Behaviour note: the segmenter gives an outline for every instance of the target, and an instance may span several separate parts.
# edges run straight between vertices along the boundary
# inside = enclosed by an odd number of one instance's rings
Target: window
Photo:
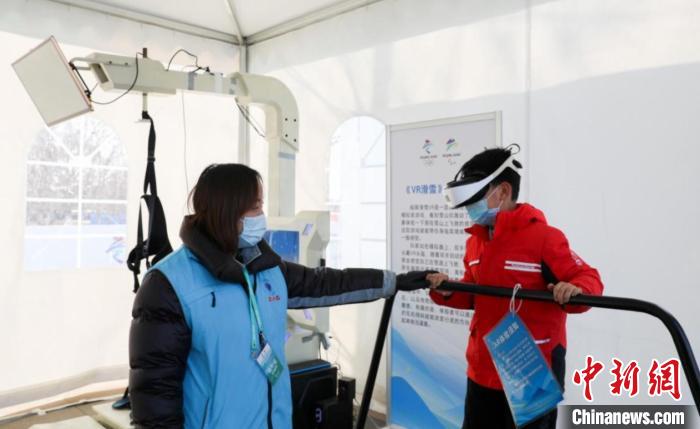
[[[28,271],[119,266],[125,262],[125,252],[127,193],[127,160],[124,146],[114,131],[99,120],[91,116],[82,116],[55,126],[41,130],[30,149],[27,160],[26,213],[24,247],[24,266]]]
[[[349,119],[338,127],[331,140],[329,174],[329,207],[331,219],[331,237],[327,253],[328,265],[334,267],[349,267],[386,268],[386,158],[385,125],[372,117],[362,116]]]

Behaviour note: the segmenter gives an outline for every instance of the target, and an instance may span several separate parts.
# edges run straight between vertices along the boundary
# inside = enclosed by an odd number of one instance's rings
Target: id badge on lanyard
[[[243,271],[245,277],[248,294],[251,323],[251,355],[263,372],[270,383],[274,385],[281,375],[283,371],[282,365],[264,335],[262,320],[261,319],[256,297],[252,289],[250,275],[244,266]]]

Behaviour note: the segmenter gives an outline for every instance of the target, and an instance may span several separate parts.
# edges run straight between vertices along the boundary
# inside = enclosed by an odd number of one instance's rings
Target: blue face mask
[[[488,208],[487,201],[491,194],[490,194],[475,203],[465,206],[472,223],[487,226],[494,226],[497,215],[500,211],[501,203],[498,207],[492,208]]]
[[[239,239],[239,248],[243,248],[255,246],[262,240],[264,235],[267,230],[266,216],[263,214],[253,217],[243,217],[243,229]]]

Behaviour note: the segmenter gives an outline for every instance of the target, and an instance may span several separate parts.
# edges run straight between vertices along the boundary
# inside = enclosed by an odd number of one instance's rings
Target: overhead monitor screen
[[[82,114],[92,110],[91,104],[79,82],[54,38],[51,37],[12,64],[16,73],[46,124],[50,126]]]

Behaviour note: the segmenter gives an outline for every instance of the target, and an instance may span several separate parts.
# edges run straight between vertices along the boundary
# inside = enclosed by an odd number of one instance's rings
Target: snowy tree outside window
[[[33,271],[121,266],[125,260],[125,251],[127,195],[127,161],[125,148],[115,132],[98,119],[90,116],[82,116],[39,132],[27,158],[26,214],[24,247],[24,265],[26,270]]]

